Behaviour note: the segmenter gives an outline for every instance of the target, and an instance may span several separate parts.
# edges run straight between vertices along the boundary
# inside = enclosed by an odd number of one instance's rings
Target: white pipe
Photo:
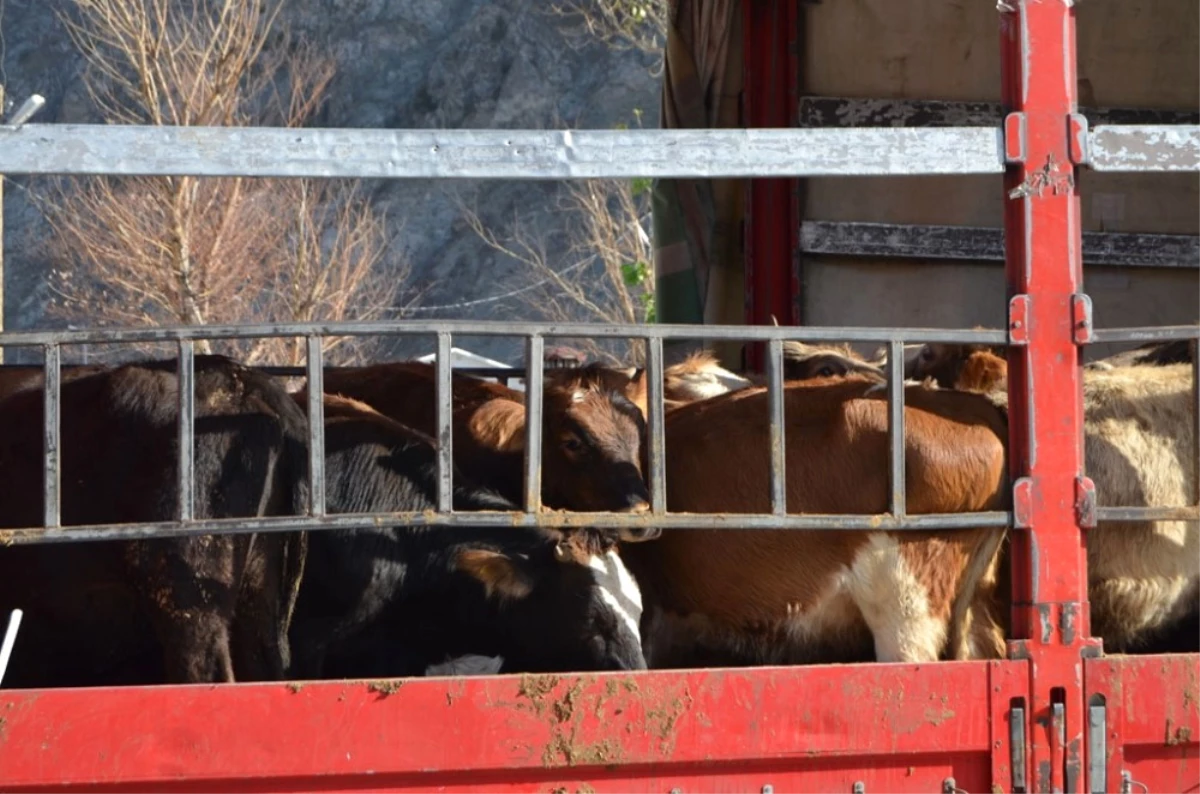
[[[23,614],[21,609],[14,609],[11,613],[0,650],[0,684],[2,682],[9,663]]]

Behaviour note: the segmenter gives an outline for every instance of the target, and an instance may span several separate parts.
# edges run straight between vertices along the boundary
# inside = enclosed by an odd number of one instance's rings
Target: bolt
[[[853,783],[852,790],[853,794],[865,794],[865,785],[862,781],[857,781]]]
[[[772,785],[768,784],[761,787],[761,794],[774,794],[774,790]]]

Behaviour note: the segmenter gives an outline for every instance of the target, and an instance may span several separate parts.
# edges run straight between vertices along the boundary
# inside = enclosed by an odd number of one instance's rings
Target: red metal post
[[[1082,791],[1084,749],[1083,655],[1096,646],[1089,638],[1086,575],[1086,540],[1076,513],[1077,488],[1083,469],[1083,418],[1081,352],[1075,338],[1077,317],[1072,313],[1082,286],[1080,210],[1069,128],[1076,106],[1075,20],[1071,2],[1009,2],[1014,10],[1001,13],[1003,89],[1007,109],[1005,147],[1009,166],[1005,180],[1006,275],[1010,302],[1010,465],[1015,481],[1013,656],[1030,660],[1030,787],[1035,792]]]
[[[744,226],[745,234],[744,252],[746,295],[745,312],[746,324],[769,325],[773,316],[783,325],[799,324],[799,179],[751,179],[748,184]],[[746,127],[795,127],[799,89],[799,17],[798,0],[773,0],[769,2],[742,2],[744,55],[744,123]],[[763,345],[746,344],[746,366],[755,371],[763,370]]]

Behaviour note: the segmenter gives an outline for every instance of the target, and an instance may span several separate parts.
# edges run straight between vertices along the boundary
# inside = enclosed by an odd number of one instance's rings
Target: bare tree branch
[[[62,319],[101,325],[208,324],[250,322],[368,320],[404,311],[399,303],[410,273],[405,262],[385,278],[378,274],[389,243],[387,225],[355,183],[318,180],[166,177],[62,179],[38,200],[55,233],[49,245],[56,262],[50,313]],[[334,62],[310,45],[275,29],[280,0],[71,0],[63,22],[88,65],[85,78],[89,94],[108,122],[172,125],[305,125],[321,107],[334,72]],[[220,344],[221,349],[252,363],[300,363],[304,350],[303,340],[251,340]],[[361,359],[369,353],[360,340],[327,340],[331,363]],[[210,352],[215,346],[199,343],[197,351]]]

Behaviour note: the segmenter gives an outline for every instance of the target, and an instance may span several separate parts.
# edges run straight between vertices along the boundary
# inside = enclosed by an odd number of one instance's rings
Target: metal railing
[[[1200,355],[1200,325],[1194,326],[1164,326],[1093,330],[1090,335],[1090,343],[1144,343],[1189,340],[1193,345],[1192,378],[1192,449],[1194,465],[1193,491],[1196,501],[1196,505],[1180,506],[1118,507],[1110,506],[1098,506],[1093,510],[1096,523],[1113,522],[1159,521],[1179,520],[1184,521],[1200,521]]]
[[[911,515],[906,511],[903,424],[904,342],[1002,344],[1004,331],[915,329],[903,331],[863,328],[791,328],[783,327],[566,325],[432,320],[310,325],[235,326],[8,333],[1,340],[5,346],[41,346],[44,357],[44,526],[0,531],[0,543],[15,544],[163,537],[198,534],[371,527],[383,520],[406,525],[480,526],[502,523],[524,526],[862,530],[920,530],[1010,525],[1012,515],[1006,511]],[[176,521],[62,527],[60,507],[62,346],[100,341],[132,343],[172,340],[178,345],[179,392],[178,397],[178,508]],[[308,515],[218,519],[194,518],[195,340],[259,338],[266,336],[305,337],[310,491]],[[322,341],[325,336],[430,335],[437,336],[436,380],[438,489],[436,511],[327,514],[325,484]],[[545,339],[584,335],[645,339],[648,352],[647,460],[651,510],[644,514],[543,511],[541,501],[541,461]],[[767,365],[770,421],[770,513],[669,513],[666,494],[662,343],[664,339],[734,340],[748,338],[769,343]],[[786,499],[786,430],[783,395],[783,340],[813,341],[884,342],[889,350],[889,512],[882,514],[789,514]],[[455,333],[476,336],[520,336],[526,338],[526,398],[524,510],[455,512],[450,501],[453,487],[450,347]]]

